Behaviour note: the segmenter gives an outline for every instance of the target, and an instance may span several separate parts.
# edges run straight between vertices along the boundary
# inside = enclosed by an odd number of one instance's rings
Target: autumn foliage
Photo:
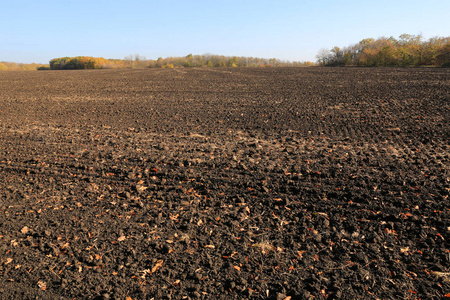
[[[81,56],[77,57],[71,57],[55,58],[50,61],[50,70],[61,70],[82,69],[99,69],[103,68],[111,63],[111,62],[103,58],[98,58],[90,57]]]
[[[30,64],[17,63],[9,62],[0,62],[0,71],[33,71],[38,69],[39,68],[43,68],[48,67],[48,65],[32,63]]]
[[[273,58],[269,59],[253,57],[248,57],[228,56],[208,54],[200,55],[194,55],[190,54],[184,57],[178,57],[158,58],[158,60],[151,60],[147,61],[149,68],[178,68],[182,67],[186,68],[191,67],[269,67],[292,66],[305,67],[315,65],[311,62],[284,61]]]
[[[131,69],[154,68],[177,68],[200,67],[274,67],[287,66],[306,67],[316,65],[310,62],[285,61],[273,58],[269,59],[252,57],[248,57],[226,56],[209,54],[199,55],[194,55],[190,54],[184,57],[171,57],[163,58],[161,57],[156,60],[148,60],[143,57],[136,54],[135,56],[131,55],[123,59],[107,59],[100,57],[94,57],[84,56],[55,58],[50,60],[49,65],[39,64],[20,64],[5,62],[0,62],[0,71],[31,70],[67,70],[90,69]]]
[[[249,57],[242,57],[232,56],[232,57],[208,54],[200,55],[194,55],[190,54],[184,57],[177,57],[159,58],[156,60],[147,60],[139,55],[126,57],[124,60],[116,59],[109,59],[89,57],[71,57],[55,58],[50,61],[50,69],[55,70],[86,69],[100,69],[123,68],[171,68],[194,67],[259,67],[282,66],[310,66],[315,64],[310,62],[297,62],[283,61],[273,58],[269,59]]]
[[[388,38],[382,37],[377,39],[369,38],[361,40],[358,44],[351,45],[344,48],[335,47],[331,49],[322,49],[317,56],[318,64],[326,66],[399,66],[403,67],[416,66],[433,66],[450,67],[450,37],[435,37],[424,41],[421,35],[415,35],[403,34],[397,39],[393,37]]]

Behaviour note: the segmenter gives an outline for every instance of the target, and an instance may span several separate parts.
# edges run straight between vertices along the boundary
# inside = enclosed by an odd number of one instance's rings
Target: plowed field
[[[450,184],[449,137],[450,71],[445,69],[321,68],[271,68],[233,69],[120,70],[15,72],[0,73],[0,299],[389,299],[440,299],[450,296],[450,206],[448,197]]]

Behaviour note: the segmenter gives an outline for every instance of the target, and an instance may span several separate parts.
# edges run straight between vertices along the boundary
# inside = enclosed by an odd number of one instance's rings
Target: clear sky
[[[122,58],[136,54],[152,59],[162,57],[209,53],[230,56],[248,56],[303,61],[316,61],[315,56],[320,49],[353,44],[370,37],[392,36],[397,37],[402,33],[421,34],[427,39],[434,36],[450,36],[450,0],[276,0],[182,0],[94,0],[86,1],[64,0],[0,0],[0,61],[48,63],[49,59],[65,56],[91,56],[109,58]]]

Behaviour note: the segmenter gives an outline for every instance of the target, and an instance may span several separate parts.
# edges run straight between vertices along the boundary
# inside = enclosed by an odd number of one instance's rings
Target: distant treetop
[[[404,67],[413,66],[433,66],[450,67],[450,37],[434,37],[424,41],[421,35],[401,34],[398,39],[382,37],[377,39],[369,38],[361,40],[359,43],[342,48],[336,46],[329,50],[325,49],[320,50],[316,57],[320,65],[327,66],[400,66]]]
[[[100,69],[123,68],[168,68],[191,67],[260,67],[283,66],[297,66],[301,67],[315,65],[311,62],[297,62],[283,61],[273,58],[269,59],[249,57],[242,57],[232,56],[232,57],[208,54],[200,55],[190,54],[184,57],[177,57],[159,58],[156,60],[147,60],[143,57],[138,55],[131,55],[122,60],[120,59],[107,59],[81,56],[77,57],[65,57],[52,59],[50,62],[50,70],[57,70],[84,69]]]
[[[105,65],[109,64],[109,61],[103,58],[96,58],[90,57],[80,56],[78,57],[68,57],[56,58],[49,61],[51,71],[52,70],[61,70],[82,69],[101,69]]]

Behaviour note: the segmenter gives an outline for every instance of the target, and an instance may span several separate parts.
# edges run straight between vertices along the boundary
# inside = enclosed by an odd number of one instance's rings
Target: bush
[[[71,57],[55,58],[50,61],[50,70],[65,70],[86,69],[100,69],[105,66],[109,66],[113,63],[103,58],[85,57],[80,56],[78,57]]]
[[[38,70],[50,70],[50,67],[48,66],[41,66],[36,69]]]

